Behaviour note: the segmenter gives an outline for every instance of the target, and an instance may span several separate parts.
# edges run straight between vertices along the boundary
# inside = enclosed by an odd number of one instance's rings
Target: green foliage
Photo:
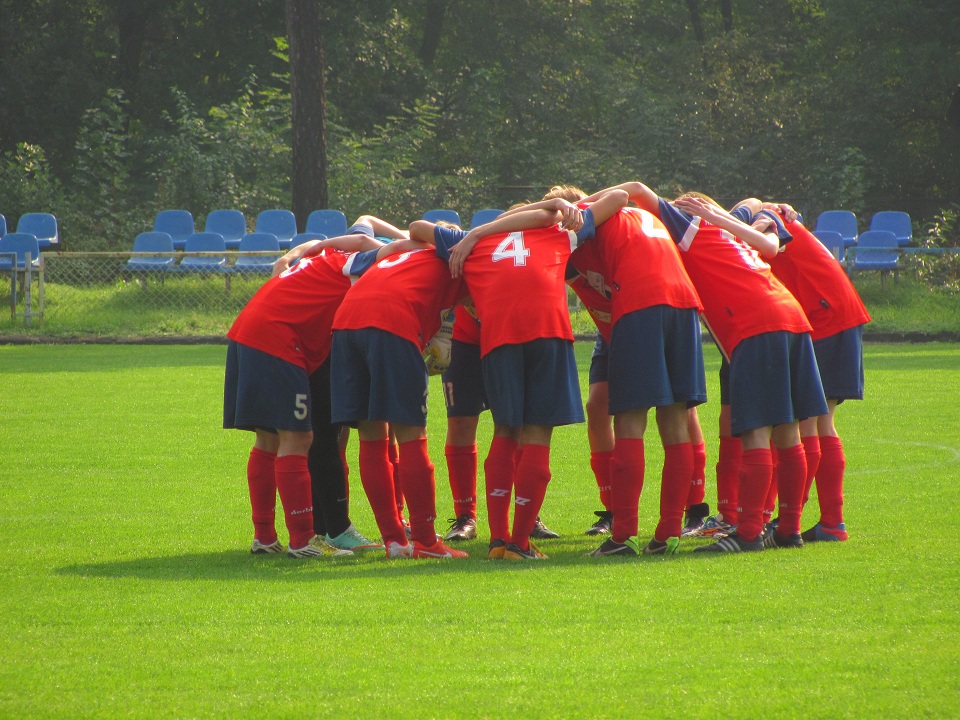
[[[906,265],[914,270],[918,279],[929,287],[960,295],[960,205],[954,204],[940,210],[933,220],[925,226],[924,233],[915,239],[919,248],[933,250],[931,254],[911,254],[906,259]],[[953,249],[955,252],[941,253],[935,252],[947,248]]]
[[[3,209],[8,217],[8,221],[12,221],[11,213],[15,211],[18,216],[30,212],[52,212],[49,208],[58,209],[63,207],[65,202],[65,191],[62,184],[53,173],[43,148],[29,143],[19,143],[14,150],[3,154],[0,175],[0,196],[3,200]]]

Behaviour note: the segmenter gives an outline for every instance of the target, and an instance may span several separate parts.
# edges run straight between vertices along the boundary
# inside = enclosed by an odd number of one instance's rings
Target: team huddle
[[[714,538],[695,552],[724,553],[800,547],[806,542],[847,540],[843,514],[844,453],[832,418],[839,402],[863,397],[862,327],[870,318],[841,266],[788,205],[747,198],[728,211],[704,195],[689,193],[669,202],[638,181],[588,194],[572,186],[557,186],[540,202],[517,206],[471,231],[418,219],[405,232],[373,216],[361,216],[346,235],[296,246],[276,263],[274,276],[252,298],[228,331],[223,425],[256,433],[246,468],[255,535],[250,552],[324,558],[380,549],[389,558],[462,558],[468,554],[450,545],[476,537],[479,461],[476,434],[479,416],[489,408],[495,429],[483,466],[490,559],[531,560],[547,557],[530,539],[555,536],[538,517],[551,479],[550,448],[553,428],[585,421],[566,292],[572,288],[598,326],[586,406],[590,461],[603,507],[587,534],[606,537],[590,556],[676,554],[682,537]],[[702,321],[723,355],[716,514],[705,503],[705,445],[696,407],[707,400],[701,339]],[[456,518],[444,536],[436,534],[436,485],[427,445],[427,373],[441,371],[448,418],[445,452]],[[648,542],[639,541],[638,506],[645,478],[644,436],[651,407],[664,450],[658,524]],[[367,539],[350,521],[343,437],[350,426],[358,429],[360,478],[382,540]],[[815,480],[820,522],[801,532],[801,514]],[[279,493],[290,545],[282,546],[275,527],[275,504]]]

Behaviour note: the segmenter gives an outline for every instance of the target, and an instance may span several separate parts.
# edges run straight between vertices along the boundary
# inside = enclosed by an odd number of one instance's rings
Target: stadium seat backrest
[[[478,210],[472,216],[470,224],[470,228],[474,228],[492,221],[498,217],[504,211],[497,209],[488,208],[484,209]]]
[[[826,230],[838,232],[843,237],[845,247],[849,247],[857,243],[858,233],[858,225],[856,216],[853,212],[840,210],[834,211],[825,211],[818,216],[815,231]]]
[[[891,231],[866,231],[860,235],[854,255],[854,267],[858,269],[893,270],[897,268],[899,243],[896,236]]]
[[[345,234],[348,226],[346,217],[344,213],[338,210],[332,209],[322,209],[311,212],[306,222],[305,231],[308,233],[317,233],[325,235],[327,237],[335,237]]]
[[[19,217],[16,232],[35,235],[42,250],[59,243],[58,228],[56,217],[49,213],[27,213]]]
[[[212,211],[206,216],[204,232],[216,232],[223,236],[228,249],[235,250],[239,248],[240,240],[247,233],[246,221],[242,212],[238,210],[223,209]]]
[[[239,271],[270,272],[274,263],[281,253],[280,242],[274,234],[261,232],[255,232],[244,235],[240,242],[239,248],[241,252],[246,251],[276,251],[274,256],[238,256],[234,268]]]
[[[128,260],[127,267],[131,270],[150,270],[154,271],[163,270],[173,266],[175,261],[172,255],[174,251],[173,239],[168,233],[152,231],[140,233],[134,240],[132,252],[171,253],[170,257],[132,257]]]
[[[184,249],[186,239],[196,232],[193,216],[189,211],[172,209],[159,211],[154,221],[153,230],[168,233],[173,240],[175,249],[180,250]]]
[[[297,232],[296,219],[292,211],[283,209],[262,210],[257,217],[255,231],[269,233],[275,235],[280,242],[281,248],[289,247],[289,242]]]
[[[291,239],[289,247],[292,248],[307,241],[326,239],[328,236],[323,233],[307,231],[303,233],[299,233]],[[341,235],[344,233],[339,233],[337,234]]]
[[[14,232],[0,237],[0,253],[15,253],[17,269],[22,270],[26,268],[26,255],[29,254],[31,258],[31,264],[36,264],[39,258],[40,250],[38,239],[30,233]],[[11,270],[13,266],[12,258],[0,255],[0,270]]]
[[[912,224],[911,219],[908,213],[899,211],[881,211],[874,214],[871,220],[870,231],[884,230],[893,232],[897,239],[900,246],[908,245],[912,239]]]
[[[433,209],[427,211],[423,214],[422,219],[435,223],[442,221],[461,226],[459,214],[457,211],[448,209]]]
[[[837,231],[822,230],[818,230],[813,233],[827,249],[839,260],[843,259],[845,249],[843,237]]]

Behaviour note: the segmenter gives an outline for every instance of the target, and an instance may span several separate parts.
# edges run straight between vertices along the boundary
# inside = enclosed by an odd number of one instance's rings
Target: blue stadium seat
[[[16,232],[31,234],[36,237],[41,250],[47,249],[54,245],[59,245],[58,225],[55,215],[48,213],[28,213],[23,215],[18,219]]]
[[[0,214],[0,237],[1,237],[7,234],[7,223],[6,219],[4,215]]]
[[[907,246],[912,240],[912,224],[910,216],[906,212],[896,211],[881,211],[874,214],[871,220],[870,231],[884,230],[892,232],[897,238],[899,246]]]
[[[825,211],[818,216],[816,224],[815,231],[820,231],[822,230],[839,232],[844,240],[844,247],[847,248],[857,244],[858,232],[858,223],[854,212],[838,210],[836,211]]]
[[[213,210],[206,216],[204,231],[218,233],[223,236],[228,250],[239,250],[241,238],[247,233],[245,217],[241,211],[228,209]]]
[[[317,233],[322,234],[326,237],[335,237],[345,234],[348,226],[346,217],[342,211],[331,209],[322,209],[311,212],[307,219],[305,230],[308,233]]]
[[[433,209],[427,211],[423,214],[422,219],[435,223],[442,221],[454,224],[460,227],[461,225],[459,215],[457,211],[446,209]]]
[[[322,233],[308,231],[303,233],[299,233],[292,238],[290,242],[289,249],[305,242],[316,240],[326,239],[328,236]],[[344,233],[338,233],[341,235]]]
[[[818,230],[813,233],[820,241],[831,253],[839,261],[843,261],[845,256],[845,249],[843,237],[837,231]]]
[[[205,256],[185,256],[177,266],[173,267],[171,271],[186,273],[217,273],[230,272],[226,265],[226,256]],[[226,252],[226,245],[222,236],[216,233],[205,232],[191,234],[185,241],[184,252],[188,253],[209,252]]]
[[[196,232],[193,215],[188,210],[161,210],[156,216],[153,227],[153,231],[165,232],[170,235],[173,241],[175,250],[184,250],[186,239]]]
[[[31,264],[35,269],[39,267],[40,246],[37,237],[29,233],[15,232],[5,234],[0,240],[0,253],[16,253],[16,259],[6,256],[0,256],[0,271],[10,272],[15,269],[19,272],[26,270],[27,264],[26,256],[30,254]]]
[[[488,208],[486,209],[477,210],[473,215],[470,222],[470,228],[474,228],[492,221],[498,217],[504,211],[497,209]]]
[[[244,234],[239,243],[239,251],[275,251],[276,255],[268,256],[238,256],[233,268],[236,273],[252,273],[271,274],[274,262],[281,256],[279,241],[276,236],[269,233],[259,232]]]
[[[292,211],[283,209],[262,210],[257,217],[255,231],[269,233],[276,236],[280,244],[281,249],[288,249],[292,239],[297,233],[296,219]]]
[[[857,246],[853,251],[852,271],[881,271],[881,286],[885,289],[885,274],[893,271],[896,280],[898,276],[899,245],[896,235],[889,231],[867,231],[859,235]]]
[[[144,273],[153,272],[163,273],[174,266],[175,260],[173,256],[174,247],[172,238],[167,232],[142,232],[134,239],[133,252],[169,253],[169,256],[145,257],[131,257],[127,263],[127,269],[134,272]]]

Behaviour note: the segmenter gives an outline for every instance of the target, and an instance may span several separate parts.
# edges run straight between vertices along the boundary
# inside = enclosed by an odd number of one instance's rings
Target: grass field
[[[544,519],[564,537],[541,544],[551,559],[521,566],[484,560],[485,535],[465,547],[475,554],[466,561],[387,561],[380,556],[314,562],[248,555],[251,531],[244,473],[250,435],[220,429],[223,346],[0,346],[0,414],[5,442],[0,450],[0,540],[6,553],[0,569],[0,718],[802,718],[960,718],[960,534],[954,530],[960,481],[960,345],[927,344],[914,346],[867,345],[867,401],[843,405],[837,415],[847,452],[847,543],[729,557],[695,557],[687,540],[676,558],[585,558],[596,542],[582,534],[598,505],[583,425],[557,431]],[[444,420],[438,388],[433,386],[430,429],[441,519],[452,513],[442,449]],[[661,451],[650,437],[640,534],[654,529]],[[716,458],[716,401],[700,412],[708,438],[708,501],[715,502],[710,469]],[[377,535],[353,465],[354,521],[366,534]],[[715,399],[718,355],[707,350],[709,390]],[[591,344],[579,343],[578,357],[585,372]],[[818,519],[814,498],[804,517],[804,528]],[[489,441],[490,422],[483,420],[481,447]]]

